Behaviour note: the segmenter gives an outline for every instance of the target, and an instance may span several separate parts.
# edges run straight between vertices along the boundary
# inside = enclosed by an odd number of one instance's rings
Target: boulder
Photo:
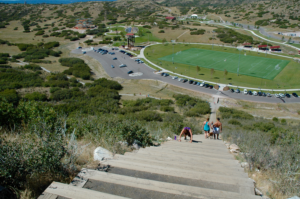
[[[261,195],[263,195],[262,191],[261,191],[257,188],[255,188],[255,195],[263,196]]]
[[[136,141],[135,140],[132,146],[135,150],[141,149],[140,148],[140,147]]]
[[[233,153],[238,153],[240,152],[234,149],[230,149],[230,152]]]
[[[242,168],[249,168],[249,166],[248,162],[242,162],[241,165]]]
[[[171,141],[173,139],[169,137],[165,140]]]
[[[101,161],[105,159],[111,159],[113,158],[113,154],[109,151],[106,149],[101,147],[97,147],[94,151],[94,160],[97,161],[95,160]]]
[[[231,144],[230,147],[230,149],[232,149],[236,151],[240,151],[240,148],[235,144]]]

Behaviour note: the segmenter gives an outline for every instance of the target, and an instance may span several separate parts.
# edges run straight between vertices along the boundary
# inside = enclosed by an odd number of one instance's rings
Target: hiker
[[[181,132],[179,136],[179,137],[178,141],[181,142],[181,137],[183,133],[186,141],[187,138],[185,137],[188,136],[190,137],[190,143],[192,143],[193,136],[192,131],[190,127],[184,127]]]
[[[209,137],[210,128],[209,119],[208,117],[206,120],[206,121],[203,122],[203,127],[205,134],[205,140],[208,136]]]
[[[214,123],[214,139],[216,139],[216,135],[218,140],[219,138],[219,133],[223,132],[222,131],[222,123],[220,122],[220,118],[217,118],[217,122]]]

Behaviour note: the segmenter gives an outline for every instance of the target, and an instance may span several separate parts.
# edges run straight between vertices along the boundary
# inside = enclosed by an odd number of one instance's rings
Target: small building
[[[198,16],[197,14],[196,14],[192,14],[190,18],[196,18],[197,20]]]
[[[244,48],[252,48],[252,44],[250,43],[245,43],[243,44]]]
[[[258,46],[259,50],[269,51],[267,50],[269,50],[268,45],[260,45]]]
[[[281,51],[280,46],[272,46],[270,47],[271,51],[276,52],[281,52],[282,50]]]
[[[166,20],[171,20],[172,21],[176,20],[176,17],[174,17],[168,16],[170,17],[165,17]]]

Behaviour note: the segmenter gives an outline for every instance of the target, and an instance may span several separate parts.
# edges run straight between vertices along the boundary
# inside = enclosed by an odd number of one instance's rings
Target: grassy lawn
[[[174,64],[170,61],[162,60],[158,59],[173,54],[173,45],[169,44],[163,45],[156,45],[149,47],[145,49],[145,55],[148,59],[154,63],[159,65],[164,68],[177,73],[200,79],[222,83],[226,84],[231,83],[234,85],[252,87],[281,89],[298,88],[300,87],[299,79],[300,77],[300,65],[290,59],[276,56],[272,55],[258,54],[257,52],[243,51],[241,53],[241,57],[252,57],[252,59],[245,62],[240,61],[242,66],[242,62],[247,69],[247,62],[249,62],[249,67],[253,64],[258,60],[264,58],[268,58],[271,60],[275,59],[279,61],[282,60],[290,62],[286,66],[273,80],[260,78],[246,75],[239,75],[228,70],[228,74],[226,76],[223,70],[215,70],[211,74],[211,69],[207,67],[202,67],[199,63],[200,71],[197,71],[196,66],[191,64],[183,63],[174,63]],[[198,45],[176,44],[174,47],[174,53],[175,53],[193,48],[198,49],[208,50],[212,50],[212,46],[208,45]],[[239,51],[234,48],[230,48],[214,46],[214,51],[219,52],[224,52],[236,54],[231,56],[238,58]],[[245,52],[248,56],[243,56]],[[224,58],[222,62],[224,65]],[[216,56],[215,59],[219,59]]]

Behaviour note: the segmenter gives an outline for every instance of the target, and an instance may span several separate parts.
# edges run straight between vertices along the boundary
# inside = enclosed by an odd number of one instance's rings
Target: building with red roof
[[[246,48],[252,48],[252,44],[250,43],[245,43],[242,45]]]
[[[169,16],[170,17],[165,17],[165,19],[169,20],[173,20],[171,21],[176,20],[176,17],[173,17]]]
[[[270,47],[271,51],[279,52],[283,51],[280,49],[280,46],[272,46]]]
[[[268,45],[260,45],[258,46],[259,50],[269,50]]]

